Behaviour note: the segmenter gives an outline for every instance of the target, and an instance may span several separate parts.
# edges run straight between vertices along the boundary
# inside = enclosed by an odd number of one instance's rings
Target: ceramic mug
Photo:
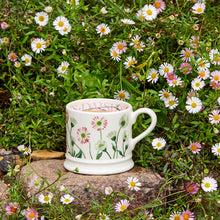
[[[67,147],[65,157],[64,166],[67,170],[83,174],[100,175],[114,174],[123,172],[131,169],[134,165],[132,158],[132,152],[137,142],[138,142],[149,134],[156,125],[157,119],[156,115],[150,108],[141,108],[133,112],[132,107],[129,103],[120,100],[96,98],[94,99],[83,99],[74,101],[67,104],[66,109],[67,120],[66,123],[66,137]],[[148,114],[151,118],[151,124],[145,131],[134,138],[132,138],[132,126],[135,122],[138,115],[143,113]]]

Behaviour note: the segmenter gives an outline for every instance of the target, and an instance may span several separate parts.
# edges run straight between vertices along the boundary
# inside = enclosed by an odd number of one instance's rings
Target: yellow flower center
[[[196,82],[195,85],[196,87],[200,87],[200,83],[198,82]]]
[[[15,54],[11,54],[10,57],[13,61],[16,57]]]
[[[169,104],[171,106],[172,106],[176,103],[174,102],[176,101],[173,100],[169,101],[168,105]]]
[[[149,9],[145,12],[149,15],[152,15],[152,11]]]
[[[39,16],[39,21],[43,22],[45,20],[44,16]]]
[[[168,92],[164,92],[166,93],[163,93],[163,95],[165,98],[169,98],[169,96],[170,96]]]
[[[62,66],[61,70],[64,71],[66,70],[66,66]]]
[[[188,220],[189,219],[189,215],[188,214],[184,214],[183,217],[184,220]]]
[[[35,217],[35,213],[32,212],[29,214],[29,218],[34,218]]]
[[[70,201],[70,199],[65,199],[65,201],[64,199],[65,203],[69,203]]]
[[[155,4],[155,8],[159,9],[161,7],[161,3],[160,2],[156,2]]]
[[[121,205],[120,210],[124,211],[126,209],[126,205]]]
[[[46,202],[50,200],[49,196],[45,196],[44,198],[44,202],[45,200]]]
[[[16,213],[18,209],[16,207],[12,207],[10,211],[14,213]]]
[[[210,183],[206,182],[208,183],[205,183],[205,187],[208,188],[210,188],[211,184],[210,186]]]
[[[36,48],[40,49],[42,46],[42,45],[39,41],[36,45]]]
[[[129,61],[128,64],[128,66],[132,66],[134,63],[134,61]]]
[[[142,49],[141,45],[139,44],[138,43],[137,48],[138,50]]]
[[[8,44],[9,40],[9,39],[5,37],[4,39],[4,43]]]
[[[220,153],[220,148],[219,149],[218,147],[217,152]]]
[[[136,186],[135,182],[131,181],[130,184],[130,185],[132,188],[136,187]]]
[[[197,146],[196,145],[192,145],[191,148],[192,151],[196,151],[197,150]]]
[[[64,27],[63,31],[65,32],[69,29],[67,27]]]
[[[220,57],[218,56],[217,55],[214,59],[215,62],[219,62],[220,61]]]
[[[197,106],[197,104],[195,102],[191,104],[192,109],[193,108],[196,108]]]
[[[216,75],[213,77],[215,81],[219,81],[219,77],[220,76]]]
[[[61,27],[65,24],[64,23],[63,21],[59,21],[58,24],[59,27]]]
[[[101,33],[105,33],[106,29],[105,27],[102,27],[100,30]]]
[[[180,216],[174,216],[174,220],[180,220],[181,219]]]
[[[155,74],[157,73],[152,73],[151,76],[152,79],[155,79],[157,75]]]
[[[115,57],[119,56],[118,55],[116,51],[113,51],[112,55]]]
[[[185,57],[190,57],[190,52],[188,51],[185,52]]]
[[[25,63],[28,63],[29,62],[29,58],[25,58]]]
[[[194,188],[191,186],[189,186],[188,189],[189,192],[193,192]]]
[[[205,67],[205,63],[203,62],[201,62],[200,65],[200,67]]]
[[[202,71],[198,74],[202,77],[206,76],[205,75],[205,72],[203,71]]]
[[[204,10],[201,8],[197,8],[196,12],[197,11],[199,13],[200,13]]]
[[[74,1],[75,0],[71,0],[70,4],[73,5]]]
[[[220,119],[220,116],[218,115],[214,115],[213,118],[216,122],[217,121]]]
[[[29,149],[27,148],[25,148],[25,152],[29,152]]]
[[[143,20],[144,20],[144,17],[141,13],[139,17]]]
[[[171,82],[173,83],[171,84],[176,85],[177,84],[177,80],[175,80]]]
[[[165,73],[168,73],[169,72],[169,68],[167,67],[165,67],[164,70]]]
[[[134,75],[138,78],[140,78],[140,74],[138,73],[137,73]]]
[[[159,141],[156,145],[157,148],[158,146],[158,148],[162,146],[162,145]]]
[[[118,47],[119,50],[122,50],[124,48],[123,44],[119,44]]]
[[[119,98],[123,98],[121,99],[125,98],[125,93],[120,93],[118,94]]]
[[[138,44],[139,40],[134,40],[133,43],[134,45]]]

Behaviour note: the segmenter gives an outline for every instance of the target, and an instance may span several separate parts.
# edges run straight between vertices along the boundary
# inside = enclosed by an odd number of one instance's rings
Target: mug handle
[[[138,116],[139,115],[143,113],[148,114],[151,118],[151,123],[149,127],[143,132],[136,137],[131,139],[131,146],[133,150],[134,148],[137,143],[138,142],[145,137],[153,130],[156,125],[157,121],[157,117],[154,111],[148,108],[141,108],[137,110],[136,111],[131,113],[131,121],[132,125],[135,123]]]

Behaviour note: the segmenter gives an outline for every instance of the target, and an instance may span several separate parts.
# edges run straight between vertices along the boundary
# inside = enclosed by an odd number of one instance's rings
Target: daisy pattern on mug
[[[103,117],[99,116],[95,116],[92,120],[91,124],[93,128],[97,130],[97,131],[104,130],[106,127],[108,123],[106,119]]]

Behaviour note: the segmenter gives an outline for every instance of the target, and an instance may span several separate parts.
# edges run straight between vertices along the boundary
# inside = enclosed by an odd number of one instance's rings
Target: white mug
[[[66,137],[67,147],[65,157],[64,166],[67,170],[83,174],[102,175],[114,174],[124,172],[132,168],[134,165],[132,158],[132,152],[137,142],[138,142],[149,134],[153,130],[156,125],[157,119],[156,115],[150,108],[141,108],[133,112],[132,107],[129,103],[123,101],[111,99],[93,98],[95,99],[83,99],[74,101],[67,104],[66,109],[67,120],[66,123]],[[151,124],[145,131],[136,137],[132,139],[132,125],[135,123],[137,116],[142,113],[147,114],[151,117]]]

